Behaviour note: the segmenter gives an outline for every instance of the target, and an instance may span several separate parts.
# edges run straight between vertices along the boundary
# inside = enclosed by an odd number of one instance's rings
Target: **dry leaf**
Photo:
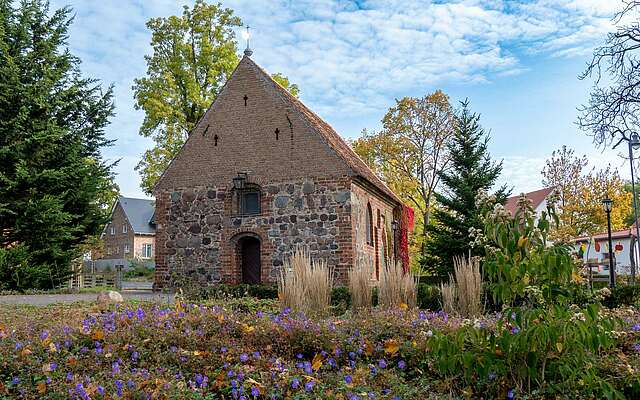
[[[46,384],[43,382],[39,382],[37,386],[37,390],[39,394],[44,394],[46,391]]]
[[[401,303],[399,306],[400,309],[405,311],[409,308],[407,304],[405,303]]]
[[[96,329],[98,330],[94,330],[91,335],[92,340],[99,341],[104,339],[104,332],[100,329]]]
[[[390,339],[386,341],[384,345],[384,352],[390,355],[395,355],[399,350],[399,346],[396,340],[392,339]]]
[[[321,354],[317,353],[313,358],[312,363],[312,368],[314,371],[318,371],[321,367],[323,363],[323,358]]]

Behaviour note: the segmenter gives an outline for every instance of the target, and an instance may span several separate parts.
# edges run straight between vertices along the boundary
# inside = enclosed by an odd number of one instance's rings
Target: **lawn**
[[[546,398],[552,395],[598,397],[608,392],[629,397],[638,393],[640,313],[634,309],[609,310],[595,306],[582,310],[552,310],[536,315],[534,310],[490,315],[473,320],[450,317],[445,313],[409,309],[383,310],[310,320],[287,309],[281,311],[273,300],[235,299],[222,305],[185,305],[181,303],[169,309],[150,304],[128,303],[105,311],[86,303],[45,307],[5,306],[0,309],[0,398],[63,399],[240,398],[297,398],[376,399],[450,398]],[[552,338],[543,326],[558,334]],[[529,371],[541,355],[535,372]]]

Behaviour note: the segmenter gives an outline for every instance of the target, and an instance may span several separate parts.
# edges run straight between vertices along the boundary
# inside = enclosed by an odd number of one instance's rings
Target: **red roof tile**
[[[534,191],[524,194],[531,202],[534,209],[538,207],[547,197],[553,190],[552,188],[546,188]],[[505,205],[505,209],[512,214],[516,213],[517,207],[517,203],[522,194],[510,197],[506,199]]]

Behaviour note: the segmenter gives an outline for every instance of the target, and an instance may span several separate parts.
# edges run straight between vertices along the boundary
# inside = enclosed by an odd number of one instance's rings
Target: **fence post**
[[[122,290],[122,277],[123,265],[117,265],[116,268],[115,281],[115,285],[117,290]]]

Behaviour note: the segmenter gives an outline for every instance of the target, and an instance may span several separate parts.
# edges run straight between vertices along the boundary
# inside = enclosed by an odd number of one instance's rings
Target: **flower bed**
[[[61,306],[43,309],[6,307],[0,311],[0,398],[79,399],[124,398],[328,398],[351,399],[434,398],[452,393],[463,397],[518,398],[526,394],[531,398],[557,395],[599,397],[606,394],[631,397],[639,393],[640,313],[632,309],[609,312],[592,307],[586,310],[535,310],[492,315],[474,321],[451,318],[443,313],[401,310],[314,321],[271,307],[261,310],[234,311],[215,305],[182,305],[169,309],[151,305],[125,305],[107,312],[100,312],[88,306]]]

